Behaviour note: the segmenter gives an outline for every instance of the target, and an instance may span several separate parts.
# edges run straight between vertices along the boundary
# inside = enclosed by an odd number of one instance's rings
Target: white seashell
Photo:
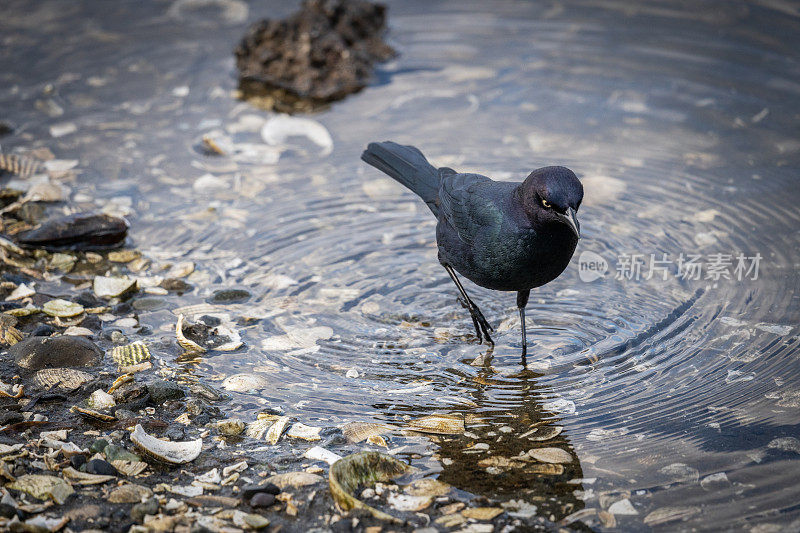
[[[46,368],[35,372],[33,379],[33,383],[41,389],[50,390],[54,388],[67,392],[75,390],[93,379],[92,375],[82,371],[70,368]]]
[[[43,312],[51,316],[65,318],[69,318],[79,315],[84,312],[84,307],[80,304],[62,299],[54,299],[45,303],[42,308]]]
[[[241,373],[230,376],[223,381],[222,387],[228,391],[237,392],[246,392],[252,390],[258,390],[266,388],[269,386],[269,380],[258,374]]]
[[[267,432],[266,437],[265,437],[268,442],[273,445],[277,443],[279,440],[290,420],[289,416],[281,416],[274,422]]]
[[[308,328],[286,328],[286,334],[270,337],[262,341],[262,348],[266,350],[291,350],[299,348],[310,349],[318,349],[317,341],[331,338],[333,335],[333,329],[327,326],[320,326]]]
[[[90,336],[95,335],[93,331],[87,328],[78,326],[70,326],[64,331],[64,335],[79,336]]]
[[[256,439],[261,439],[265,434],[272,424],[272,422],[268,420],[256,420],[256,421],[249,423],[245,431],[245,436]]]
[[[418,432],[438,434],[463,434],[465,431],[465,425],[464,418],[459,415],[442,414],[440,415],[427,415],[414,420],[409,421],[406,426],[407,428]]]
[[[190,339],[186,338],[182,331],[183,325],[185,318],[181,313],[176,324],[176,335],[178,343],[184,350],[186,354],[197,354],[206,352],[206,349]]]
[[[536,460],[541,462],[550,463],[567,464],[573,462],[573,457],[566,451],[560,448],[552,447],[544,448],[533,449],[528,452],[527,455]]]
[[[102,390],[98,389],[92,393],[87,402],[89,406],[95,409],[107,409],[115,406],[116,404],[114,398],[109,394]]]
[[[237,418],[231,418],[217,422],[216,425],[217,430],[220,434],[230,436],[235,436],[239,435],[245,431],[245,425],[243,421]]]
[[[292,438],[296,438],[309,441],[322,440],[319,434],[322,428],[309,426],[301,423],[296,423],[291,426],[291,428],[287,431],[286,436]]]
[[[327,129],[320,123],[311,119],[279,114],[269,119],[261,130],[262,139],[269,145],[279,145],[284,143],[287,138],[294,136],[305,136],[312,142],[321,147],[321,155],[329,155],[333,149],[333,141]]]
[[[314,446],[305,452],[303,456],[308,459],[314,460],[323,461],[331,465],[342,458],[342,457],[335,453],[319,446]]]
[[[110,298],[119,297],[131,291],[136,289],[137,280],[123,277],[117,277],[95,276],[93,283],[93,290],[96,296],[100,298]]]
[[[12,291],[10,295],[5,299],[8,301],[19,300],[36,294],[35,290],[22,283]]]
[[[136,446],[140,450],[152,458],[165,462],[175,464],[181,464],[190,462],[197,458],[202,450],[202,439],[197,439],[192,441],[176,442],[165,441],[154,437],[146,433],[141,425],[137,424],[130,436],[131,440]]]

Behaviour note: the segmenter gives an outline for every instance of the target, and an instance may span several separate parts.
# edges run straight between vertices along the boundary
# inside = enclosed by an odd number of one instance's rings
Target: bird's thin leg
[[[479,341],[481,342],[485,339],[490,345],[495,345],[489,333],[494,331],[476,304],[471,300],[457,276],[453,268],[446,264],[442,264],[448,273],[460,292],[460,299],[464,307],[469,311],[474,324]]]
[[[519,311],[521,324],[522,350],[522,356],[524,361],[527,351],[526,329],[525,316],[525,310],[530,294],[530,290],[525,290],[523,291],[518,291],[517,296],[517,306]]]

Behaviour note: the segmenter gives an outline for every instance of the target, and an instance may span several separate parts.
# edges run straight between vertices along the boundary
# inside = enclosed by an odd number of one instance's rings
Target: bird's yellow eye
[[[542,203],[543,207],[548,208],[552,207],[551,206],[551,204],[545,200],[543,199],[542,198]]]

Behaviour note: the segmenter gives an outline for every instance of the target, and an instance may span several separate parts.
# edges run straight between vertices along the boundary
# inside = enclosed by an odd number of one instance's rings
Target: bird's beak
[[[577,238],[580,238],[580,227],[575,210],[572,208],[570,206],[564,214],[558,214],[559,218],[574,232]]]

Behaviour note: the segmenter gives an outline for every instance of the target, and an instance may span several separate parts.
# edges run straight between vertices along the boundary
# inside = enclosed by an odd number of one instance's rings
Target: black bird
[[[438,220],[436,232],[439,259],[460,292],[459,302],[470,312],[480,343],[484,340],[493,345],[490,333],[494,331],[478,307],[468,295],[457,276],[456,271],[480,286],[501,291],[516,291],[522,331],[522,356],[526,354],[525,310],[531,290],[550,282],[563,272],[572,257],[580,235],[576,214],[583,198],[583,187],[573,172],[566,167],[552,166],[535,170],[521,183],[495,181],[483,175],[457,172],[448,167],[434,168],[416,147],[387,142],[370,143],[361,156],[362,160],[389,175],[422,198]]]

